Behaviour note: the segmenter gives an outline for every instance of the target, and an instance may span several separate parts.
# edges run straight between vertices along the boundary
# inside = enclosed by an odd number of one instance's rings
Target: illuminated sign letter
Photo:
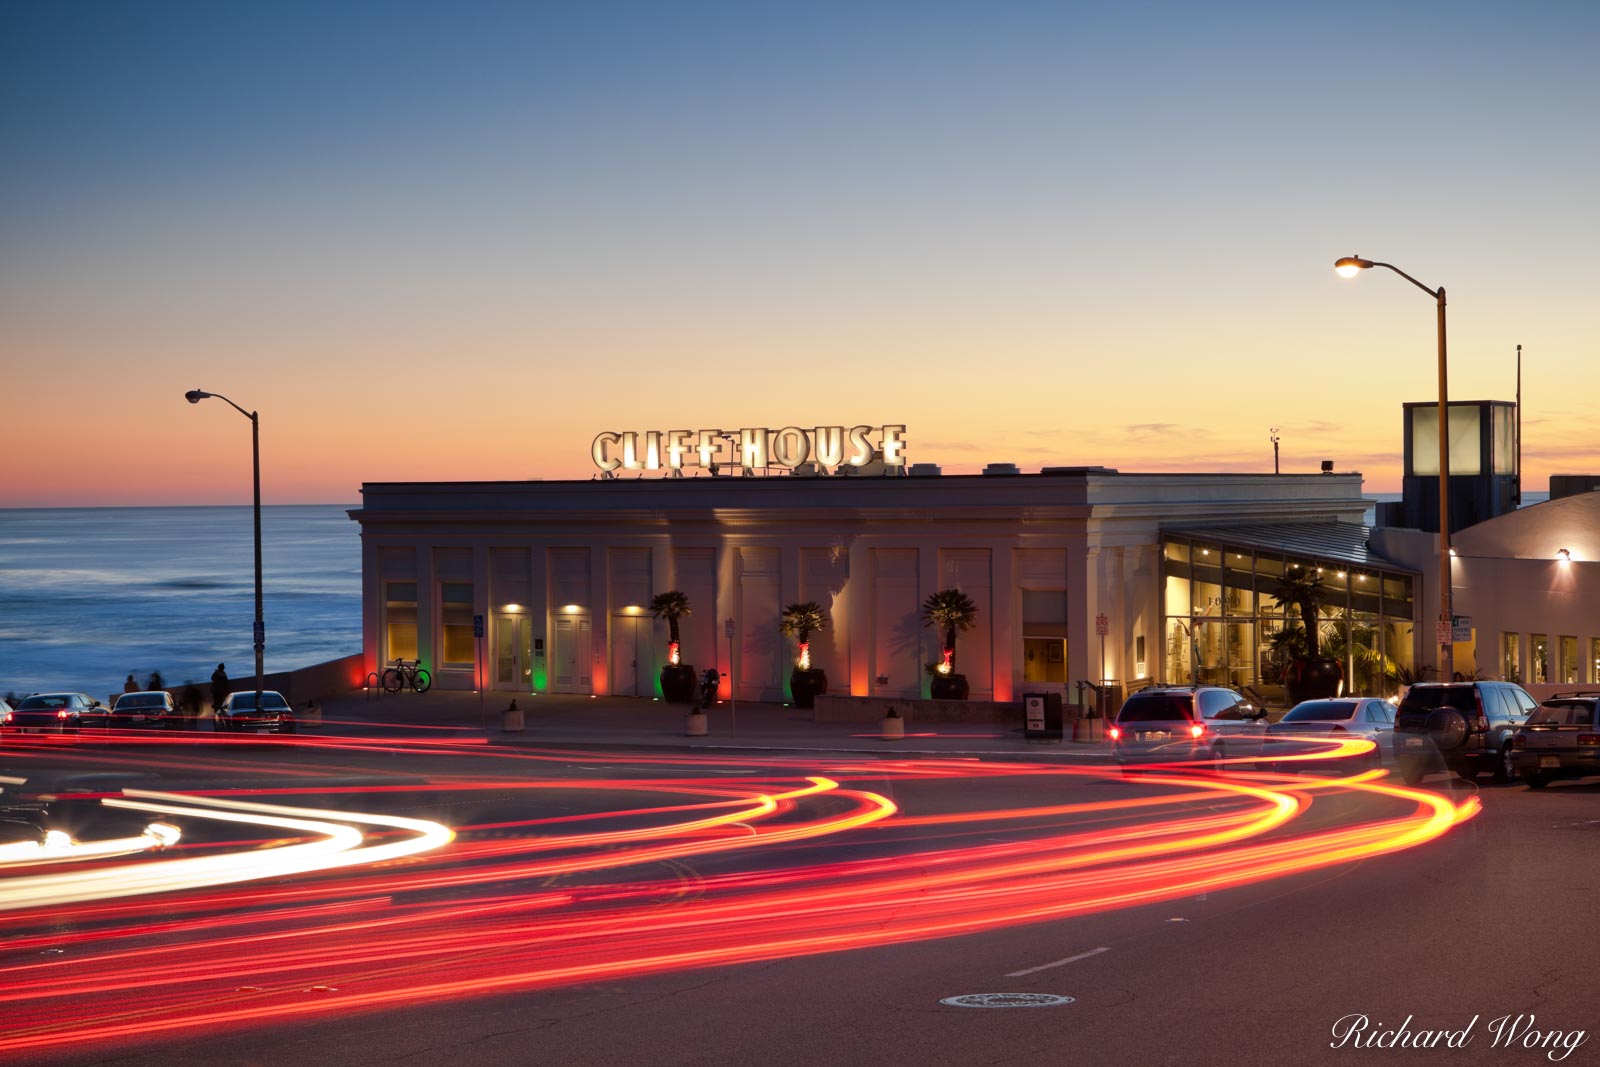
[[[640,468],[640,463],[638,457],[638,434],[634,431],[627,431],[621,434],[622,444],[622,467],[629,470],[635,470]]]
[[[859,467],[864,466],[872,460],[875,451],[868,437],[871,426],[853,426],[849,431],[848,437],[852,452],[848,460],[849,465]]]
[[[644,465],[646,469],[653,470],[661,469],[661,431],[645,431],[645,452]]]
[[[718,448],[717,441],[722,431],[714,429],[701,429],[696,434],[696,449],[699,454],[699,460],[700,466],[709,468],[714,465]]]
[[[689,451],[688,441],[692,435],[689,430],[668,430],[665,435],[666,445],[666,465],[670,468],[675,470],[682,468],[685,453]]]
[[[591,453],[596,466],[602,471],[609,472],[614,470],[621,464],[618,460],[609,456],[607,446],[616,444],[619,440],[619,434],[612,432],[602,432],[595,437],[591,447]]]
[[[885,425],[882,429],[882,452],[884,465],[893,469],[905,466],[905,457],[903,453],[906,429],[905,425]]]
[[[818,464],[824,467],[833,468],[841,464],[843,460],[843,428],[836,426],[817,427],[815,431],[815,457]]]
[[[767,460],[769,430],[765,428],[743,428],[740,432],[740,465],[746,468],[764,468],[768,465]]]
[[[771,445],[772,459],[779,465],[793,469],[808,460],[810,455],[810,446],[805,434],[799,427],[789,426],[775,431],[772,436]]]

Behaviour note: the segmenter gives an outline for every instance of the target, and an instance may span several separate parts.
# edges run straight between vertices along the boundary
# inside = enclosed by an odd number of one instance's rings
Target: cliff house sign
[[[603,432],[595,437],[590,450],[596,467],[605,475],[621,470],[663,470],[676,477],[686,465],[714,469],[719,465],[750,470],[776,466],[792,469],[811,462],[821,468],[862,467],[876,460],[889,470],[905,467],[906,426],[900,425],[819,426],[809,432],[793,425],[774,430],[762,428]]]

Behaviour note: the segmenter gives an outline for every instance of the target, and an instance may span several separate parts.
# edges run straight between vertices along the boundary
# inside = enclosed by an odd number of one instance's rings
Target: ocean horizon
[[[250,505],[208,506],[0,509],[0,694],[79,690],[100,698],[119,691],[130,672],[142,687],[156,670],[168,686],[207,682],[220,661],[234,679],[253,675],[254,569],[253,509]],[[360,527],[347,516],[354,505],[272,505],[262,507],[265,668],[270,672],[295,669],[361,652]]]

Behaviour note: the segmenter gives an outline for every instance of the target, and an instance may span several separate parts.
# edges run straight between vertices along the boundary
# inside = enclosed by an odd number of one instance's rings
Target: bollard
[[[904,739],[904,721],[892,706],[890,706],[885,717],[880,721],[880,727],[882,738],[887,739]]]
[[[509,706],[502,714],[502,732],[522,732],[524,728],[524,712],[518,709],[516,701],[512,700]]]
[[[695,709],[686,716],[686,736],[695,737],[706,736],[708,731],[707,716],[701,709]]]

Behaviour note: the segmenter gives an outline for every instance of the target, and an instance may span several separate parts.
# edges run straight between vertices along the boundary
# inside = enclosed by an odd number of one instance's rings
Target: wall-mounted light
[[[566,604],[561,609],[562,613],[573,614],[581,611],[580,605],[574,604]]]
[[[624,613],[631,615],[636,615],[641,613],[642,609],[639,605],[628,605],[623,608]]]
[[[505,612],[518,612],[522,611],[522,606],[517,603],[508,603],[503,606],[502,610]]]
[[[1449,556],[1454,557],[1458,555],[1457,551],[1453,547],[1449,549]]]
[[[1565,548],[1557,550],[1557,559],[1562,563],[1570,563],[1572,558],[1569,550]]]

